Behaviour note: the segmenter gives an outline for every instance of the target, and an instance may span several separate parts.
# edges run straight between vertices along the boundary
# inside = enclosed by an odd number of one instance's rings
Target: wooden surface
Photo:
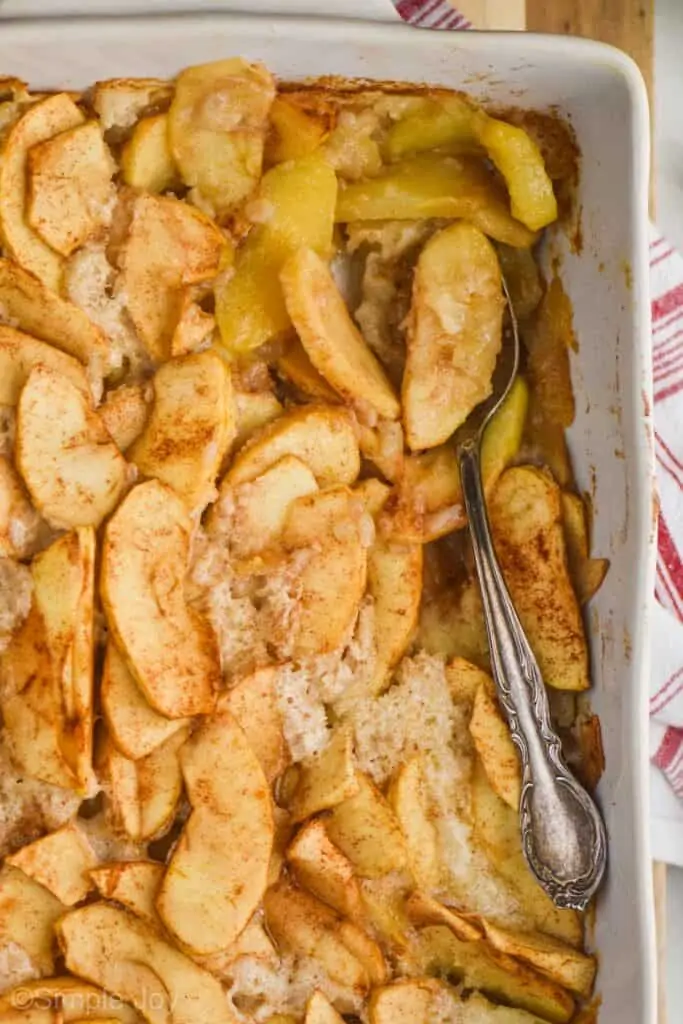
[[[651,97],[653,85],[653,38],[654,0],[454,0],[455,4],[476,27],[490,29],[507,29],[579,35],[609,43],[629,53],[639,65]],[[656,862],[653,866],[654,895],[657,926],[657,953],[658,975],[661,981],[658,991],[658,1024],[667,1024],[665,983],[666,975],[666,904],[667,876],[666,865]],[[654,196],[651,190],[651,204],[654,209]]]
[[[531,31],[550,32],[577,35],[600,40],[614,45],[630,54],[638,64],[650,91],[653,83],[653,40],[654,0],[526,0],[526,28]]]
[[[666,916],[667,898],[667,865],[656,861],[653,870],[655,909],[657,928],[657,966],[659,983],[658,988],[658,1024],[667,1024],[666,985],[667,970],[666,953],[666,940],[667,920]]]
[[[524,30],[526,20],[526,0],[453,0],[455,5],[472,23],[475,27],[483,29],[512,30]]]

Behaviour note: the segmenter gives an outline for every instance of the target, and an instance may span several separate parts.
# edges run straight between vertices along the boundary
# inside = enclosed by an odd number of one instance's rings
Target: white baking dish
[[[595,512],[594,550],[611,558],[611,570],[590,611],[595,688],[594,705],[602,720],[607,768],[599,789],[610,838],[610,873],[599,908],[595,942],[600,955],[601,1024],[651,1024],[654,1020],[655,962],[646,804],[648,611],[653,585],[653,466],[651,445],[647,236],[648,119],[644,87],[634,64],[616,50],[583,40],[520,34],[427,32],[400,25],[334,20],[191,15],[186,17],[7,23],[0,28],[0,68],[39,87],[80,87],[96,79],[116,75],[172,75],[182,66],[234,54],[261,59],[283,78],[329,74],[431,82],[464,89],[481,98],[533,108],[555,107],[572,121],[583,153],[580,193],[584,247],[577,257],[561,237],[555,243],[563,252],[563,279],[572,299],[580,347],[572,362],[578,409],[570,440],[579,482],[594,494]]]

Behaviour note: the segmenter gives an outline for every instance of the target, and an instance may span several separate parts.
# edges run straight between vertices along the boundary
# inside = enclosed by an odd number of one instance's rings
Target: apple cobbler
[[[198,1024],[324,1024],[359,1019],[374,1024],[567,1024],[590,1019],[595,970],[580,914],[553,906],[525,865],[517,823],[521,768],[491,681],[480,598],[473,571],[453,436],[490,390],[505,317],[503,274],[524,338],[523,370],[485,434],[481,459],[492,527],[506,579],[550,690],[553,713],[574,770],[592,787],[601,773],[599,726],[583,695],[591,683],[581,607],[599,587],[608,564],[589,555],[587,510],[575,485],[564,435],[574,416],[569,369],[572,312],[559,280],[543,280],[534,249],[545,227],[565,215],[577,167],[571,134],[551,118],[511,111],[495,116],[449,90],[343,81],[279,84],[265,67],[236,58],[184,70],[172,81],[141,79],[100,81],[83,93],[36,93],[12,78],[0,82],[0,856],[0,1021]]]

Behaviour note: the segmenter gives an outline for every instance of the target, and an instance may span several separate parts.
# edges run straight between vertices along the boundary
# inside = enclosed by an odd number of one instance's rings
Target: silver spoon
[[[480,445],[484,428],[508,394],[517,373],[519,358],[518,328],[507,286],[502,280],[511,322],[505,331],[502,351],[498,357],[491,396],[472,413],[456,438],[463,493],[482,598],[493,674],[499,698],[522,761],[522,787],[519,812],[523,850],[528,864],[544,890],[557,906],[583,911],[600,884],[606,867],[607,845],[604,824],[594,802],[565,765],[559,739],[551,723],[547,693],[538,666],[513,605],[494,551],[483,491],[480,466]]]

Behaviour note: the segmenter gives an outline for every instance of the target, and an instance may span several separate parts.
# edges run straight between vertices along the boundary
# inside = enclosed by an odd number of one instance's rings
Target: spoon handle
[[[560,740],[552,727],[547,694],[538,666],[510,597],[494,550],[482,486],[478,437],[461,444],[458,452],[463,493],[482,598],[493,673],[501,705],[507,718],[513,740],[519,749],[522,765],[522,786],[520,804],[520,819],[523,850],[528,864],[544,890],[558,906],[583,910],[599,885],[606,865],[607,846],[604,825],[595,804],[568,769],[563,758]]]

